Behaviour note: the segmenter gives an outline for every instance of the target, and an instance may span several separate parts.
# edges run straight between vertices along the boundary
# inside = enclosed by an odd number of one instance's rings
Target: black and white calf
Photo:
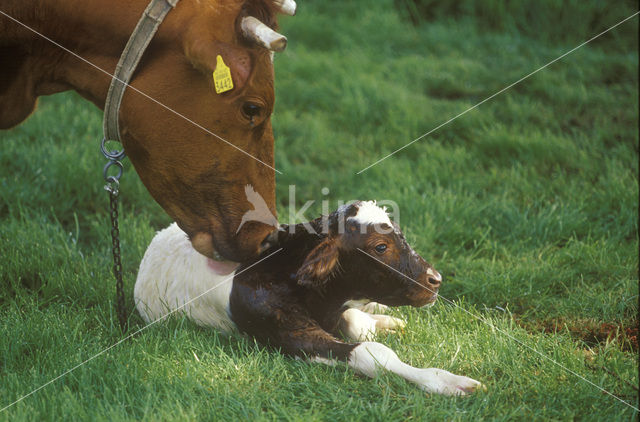
[[[342,360],[359,373],[372,377],[381,369],[386,369],[418,385],[428,392],[455,395],[467,394],[481,387],[478,381],[435,368],[421,369],[404,364],[392,350],[382,344],[368,341],[375,331],[402,328],[405,322],[394,317],[366,312],[379,307],[348,307],[356,301],[368,300],[380,303],[380,307],[401,305],[428,306],[435,302],[442,277],[409,246],[400,230],[374,202],[360,201],[340,208],[328,217],[292,227],[284,226],[270,237],[271,247],[254,261],[243,263],[238,267],[209,260],[195,251],[185,235],[175,224],[157,234],[148,249],[141,264],[134,292],[137,307],[145,321],[150,322],[184,305],[181,310],[197,323],[227,331],[238,330],[251,335],[264,344],[280,348],[285,353],[329,364]],[[257,261],[270,254],[274,255],[261,262]],[[343,336],[353,342],[341,341]]]

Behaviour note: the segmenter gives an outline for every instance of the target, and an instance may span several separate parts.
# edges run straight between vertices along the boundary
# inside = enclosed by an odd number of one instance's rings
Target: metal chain
[[[103,174],[106,184],[103,188],[109,193],[110,205],[111,230],[113,263],[113,272],[116,279],[116,309],[120,327],[125,332],[127,323],[127,312],[125,306],[125,301],[121,258],[120,237],[118,218],[119,180],[123,172],[123,167],[120,160],[125,158],[124,150],[116,151],[108,151],[105,145],[105,140],[103,139],[101,146],[102,153],[108,161],[104,167]],[[116,175],[108,175],[109,168],[115,165],[118,171]]]
[[[119,191],[117,186],[114,188],[108,185],[104,188],[109,192],[110,204],[111,230],[113,261],[113,272],[116,279],[116,304],[117,314],[120,326],[123,331],[126,329],[127,318],[125,306],[125,301],[122,270],[118,218],[118,203]]]

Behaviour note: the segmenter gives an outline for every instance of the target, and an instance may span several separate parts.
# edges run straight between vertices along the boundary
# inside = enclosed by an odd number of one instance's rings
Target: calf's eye
[[[387,247],[387,245],[385,244],[379,244],[375,246],[375,249],[377,253],[382,254],[386,251]]]

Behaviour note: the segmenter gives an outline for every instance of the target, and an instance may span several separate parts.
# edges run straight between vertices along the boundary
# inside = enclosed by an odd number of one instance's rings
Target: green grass
[[[388,373],[374,380],[359,378],[344,366],[328,367],[292,360],[256,345],[251,339],[204,330],[181,318],[151,327],[0,414],[0,420],[254,420],[425,420],[551,420],[633,420],[638,413],[530,350],[536,350],[637,407],[638,361],[628,336],[606,339],[598,336],[602,327],[637,327],[638,295],[638,21],[637,17],[363,173],[355,173],[634,12],[637,5],[627,2],[605,8],[594,2],[573,2],[560,14],[557,1],[547,0],[528,10],[501,2],[459,1],[455,7],[436,1],[302,2],[297,17],[281,19],[282,31],[290,40],[287,50],[275,57],[277,101],[273,122],[277,143],[278,205],[282,221],[287,219],[288,185],[296,185],[297,204],[316,199],[307,217],[319,215],[322,200],[375,199],[392,199],[400,205],[400,223],[415,248],[448,277],[441,292],[458,306],[441,301],[431,310],[397,309],[393,313],[409,320],[405,333],[379,337],[404,360],[421,367],[436,366],[483,381],[489,392],[466,398],[430,396]],[[0,134],[0,408],[13,401],[121,339],[113,306],[114,282],[110,273],[109,224],[98,148],[102,114],[73,93],[43,98],[38,111],[22,126]],[[155,231],[170,223],[127,163],[122,186],[121,227],[128,306],[139,262]],[[144,326],[139,316],[131,313],[133,330]],[[529,346],[522,347],[499,329]],[[487,325],[464,311],[479,315]]]

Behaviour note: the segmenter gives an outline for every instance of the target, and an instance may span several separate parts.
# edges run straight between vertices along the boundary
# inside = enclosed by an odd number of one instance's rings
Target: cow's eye
[[[257,117],[261,114],[262,108],[260,105],[253,102],[245,102],[242,106],[242,112],[247,119],[252,120],[256,117]]]
[[[375,246],[375,249],[378,254],[383,254],[387,249],[387,245],[385,244],[379,244]]]

